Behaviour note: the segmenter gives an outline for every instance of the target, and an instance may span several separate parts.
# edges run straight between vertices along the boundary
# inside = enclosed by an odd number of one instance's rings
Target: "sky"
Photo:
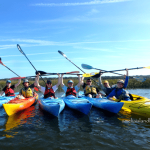
[[[112,70],[128,68],[143,67],[150,66],[150,0],[73,0],[28,0],[24,1],[16,0],[7,0],[3,1],[0,1],[0,57],[2,58],[2,62],[8,67],[21,76],[31,76],[35,74],[35,71],[26,58],[21,54],[17,48],[17,44],[19,44],[24,52],[37,70],[40,70],[51,73],[60,73],[80,70],[58,53],[58,50],[62,51],[67,57],[84,71],[88,73],[97,71],[93,69],[89,70],[82,69],[81,64],[87,64],[99,69],[108,70]],[[0,79],[15,77],[15,75],[2,65],[0,65]],[[150,69],[141,69],[139,70],[135,70],[129,71],[129,75],[150,75]],[[114,74],[107,73],[102,75],[106,76]],[[125,74],[125,70],[119,73]]]

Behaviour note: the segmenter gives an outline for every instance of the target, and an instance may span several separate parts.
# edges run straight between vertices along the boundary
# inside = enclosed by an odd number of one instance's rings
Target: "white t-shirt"
[[[47,88],[41,86],[41,88],[39,90],[44,94],[45,93],[45,89]],[[52,88],[54,91],[55,92],[58,88],[55,84]]]
[[[65,92],[66,93],[68,87],[65,86],[65,84],[62,88]],[[73,88],[75,88],[76,92],[80,89],[77,85]]]

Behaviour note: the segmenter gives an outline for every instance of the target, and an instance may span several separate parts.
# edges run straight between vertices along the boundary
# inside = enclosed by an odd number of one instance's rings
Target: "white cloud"
[[[81,6],[85,5],[83,6],[88,5],[95,5],[109,3],[116,3],[121,2],[132,1],[130,0],[95,0],[93,1],[85,2],[79,3],[81,2],[73,3],[42,3],[32,4],[32,6],[44,6],[48,7],[63,6]]]

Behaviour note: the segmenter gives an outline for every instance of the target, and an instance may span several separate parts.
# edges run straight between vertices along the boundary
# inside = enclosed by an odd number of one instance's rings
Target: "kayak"
[[[39,100],[39,104],[40,108],[41,108],[47,112],[57,117],[59,117],[57,116],[61,113],[65,106],[65,104],[63,100],[59,98],[60,99],[55,99],[50,97],[45,99],[44,97],[43,99],[43,95]]]
[[[3,105],[4,108],[6,113],[7,113],[8,116],[10,116],[29,107],[35,103],[37,98],[38,98],[38,94],[34,92],[34,96],[30,98],[21,99],[17,98],[15,98],[4,104]]]
[[[92,106],[92,105],[89,100],[81,98],[78,98],[72,95],[70,95],[66,97],[62,97],[62,98],[67,106],[72,109],[74,109],[83,113],[87,115],[90,111]]]
[[[15,98],[15,96],[4,96],[4,93],[3,96],[0,96],[0,107],[2,107],[4,103],[6,103],[11,100]],[[20,93],[18,92],[16,93],[14,94],[16,95]]]
[[[124,103],[124,104],[122,108],[124,110],[130,109],[128,110],[131,111],[133,113],[138,114],[144,116],[150,116],[150,99],[148,99],[148,98],[133,94],[131,94],[133,98],[133,100],[129,101],[122,100],[120,101]]]
[[[89,100],[92,104],[93,106],[107,111],[117,114],[121,109],[124,103],[122,102],[117,102],[109,100],[105,98],[91,98],[87,96],[84,96],[83,92],[81,90],[79,93],[79,97],[85,98]]]

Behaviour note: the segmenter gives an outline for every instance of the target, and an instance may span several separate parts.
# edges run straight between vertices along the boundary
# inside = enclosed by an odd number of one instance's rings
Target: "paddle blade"
[[[89,65],[85,64],[81,64],[82,68],[85,69],[93,69],[93,67]]]
[[[0,57],[0,64],[3,64],[1,65],[6,66],[2,63],[2,59]]]
[[[37,74],[37,72],[38,72],[42,75],[45,74],[49,74],[47,72],[41,71],[36,71],[35,73]]]
[[[12,77],[14,78],[10,78],[10,80],[20,79],[27,78],[25,77]]]
[[[19,44],[17,44],[17,47],[20,52],[24,55],[26,54],[22,51],[22,50]]]
[[[36,87],[34,87],[35,92],[36,91],[38,91],[40,90]]]
[[[145,68],[150,69],[150,66],[146,67],[143,68]]]
[[[59,50],[58,49],[58,53],[59,53],[66,58],[68,57],[64,54],[64,53]]]

